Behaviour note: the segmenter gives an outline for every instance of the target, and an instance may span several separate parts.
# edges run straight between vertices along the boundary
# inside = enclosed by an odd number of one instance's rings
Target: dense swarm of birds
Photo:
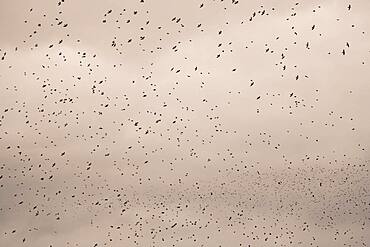
[[[0,48],[0,246],[70,247],[75,246],[226,246],[370,246],[370,220],[369,131],[369,82],[370,77],[369,6],[367,1],[245,1],[230,0],[184,1],[147,0],[113,1],[33,1],[9,2],[2,9]]]

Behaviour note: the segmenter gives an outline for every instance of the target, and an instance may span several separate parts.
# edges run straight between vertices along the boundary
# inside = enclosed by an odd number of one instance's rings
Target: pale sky
[[[370,116],[368,108],[370,104],[370,2],[365,0],[278,1],[180,0],[91,1],[0,0],[0,246],[58,247],[63,246],[226,246],[370,246],[370,179],[369,172]]]

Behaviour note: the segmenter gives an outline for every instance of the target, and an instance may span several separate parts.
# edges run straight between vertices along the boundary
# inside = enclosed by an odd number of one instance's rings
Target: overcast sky
[[[0,246],[56,247],[61,246],[347,246],[368,246],[370,242],[370,179],[369,175],[370,107],[370,2],[365,0],[277,1],[181,0],[90,1],[0,0]]]

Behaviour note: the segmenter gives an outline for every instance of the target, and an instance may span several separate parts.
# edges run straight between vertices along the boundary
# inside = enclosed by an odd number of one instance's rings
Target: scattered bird
[[[368,27],[354,24],[367,22],[369,7],[365,0],[358,0],[354,9],[363,9],[363,13],[351,11],[351,4],[338,1],[334,5],[305,1],[181,1],[118,1],[114,4],[102,1],[58,1],[44,4],[35,1],[16,6],[10,1],[2,3],[0,49],[0,246],[95,246],[369,246],[369,132],[366,106],[370,103],[364,92],[368,91]]]

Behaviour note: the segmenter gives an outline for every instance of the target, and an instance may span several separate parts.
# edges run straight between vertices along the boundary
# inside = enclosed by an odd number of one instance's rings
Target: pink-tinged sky
[[[210,1],[178,0],[92,1],[0,0],[0,246],[54,247],[147,246],[326,246],[370,246],[370,200],[369,151],[370,139],[370,2],[365,0],[343,1],[256,1]]]

